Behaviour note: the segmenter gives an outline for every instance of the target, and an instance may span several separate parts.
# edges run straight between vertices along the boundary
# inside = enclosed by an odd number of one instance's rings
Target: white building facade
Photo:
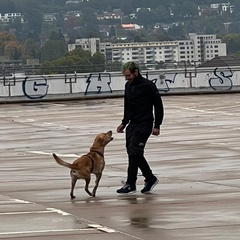
[[[193,41],[194,51],[194,61],[198,61],[203,62],[211,59],[217,56],[226,56],[227,54],[226,48],[226,44],[221,42],[221,39],[217,39],[215,34],[207,35],[198,35],[195,33],[190,33],[189,36],[192,41]]]
[[[222,12],[230,11],[228,12],[232,13],[234,9],[234,4],[233,6],[230,2],[226,2],[224,3],[218,3],[210,4],[210,8],[217,11],[218,13],[222,14]]]
[[[158,62],[164,62],[168,63],[175,62],[204,62],[213,58],[217,56],[226,56],[226,44],[221,42],[221,39],[217,39],[215,35],[198,35],[195,33],[189,33],[189,40],[163,41],[159,42],[123,43],[112,43],[108,42],[100,43],[100,38],[82,39],[77,39],[75,44],[69,44],[68,48],[69,52],[77,47],[81,47],[85,50],[89,50],[93,54],[98,51],[104,54],[107,62],[119,62],[123,63],[129,61],[134,61],[145,64],[149,66],[153,65]]]
[[[24,21],[22,19],[22,14],[20,13],[9,13],[1,14],[0,12],[0,21],[6,23],[8,23],[13,21],[15,21],[13,20],[18,18],[22,20],[20,21]]]
[[[100,38],[82,38],[80,39],[76,39],[75,43],[73,44],[68,44],[68,52],[69,52],[77,48],[82,48],[83,50],[90,51],[92,56],[96,52],[100,51]]]

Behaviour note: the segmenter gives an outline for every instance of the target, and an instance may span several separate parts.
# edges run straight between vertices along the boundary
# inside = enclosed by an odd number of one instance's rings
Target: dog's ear
[[[100,135],[97,139],[98,142],[101,143],[103,142],[104,138],[101,136]]]
[[[94,143],[95,142],[101,143],[103,140],[103,139],[101,135],[100,135],[96,136],[96,138],[94,139]]]

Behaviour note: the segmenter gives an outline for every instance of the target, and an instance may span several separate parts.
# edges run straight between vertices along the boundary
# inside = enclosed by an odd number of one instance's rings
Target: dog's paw
[[[71,199],[75,199],[77,197],[73,195],[71,193],[70,195]]]

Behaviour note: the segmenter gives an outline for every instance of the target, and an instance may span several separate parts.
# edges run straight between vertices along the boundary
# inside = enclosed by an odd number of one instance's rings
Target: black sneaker
[[[120,194],[131,194],[136,192],[136,187],[135,185],[131,185],[127,183],[123,186],[123,187],[117,190],[116,192]]]
[[[141,193],[147,193],[151,192],[153,188],[157,185],[159,181],[157,177],[154,176],[150,181],[145,182],[145,186],[144,187],[141,191]]]

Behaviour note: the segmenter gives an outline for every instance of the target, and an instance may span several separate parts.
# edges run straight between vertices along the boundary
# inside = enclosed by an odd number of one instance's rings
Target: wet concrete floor
[[[159,137],[151,136],[146,147],[146,156],[154,172],[160,181],[151,194],[140,194],[144,178],[139,174],[137,185],[138,192],[132,195],[124,196],[117,195],[116,190],[122,185],[121,181],[126,179],[127,157],[125,147],[124,134],[116,134],[116,128],[122,119],[123,99],[112,99],[60,102],[26,103],[0,105],[0,223],[0,239],[53,240],[73,239],[134,240],[240,240],[240,234],[240,143],[240,94],[164,96],[165,117]],[[95,198],[88,197],[83,188],[84,180],[78,181],[75,193],[77,198],[72,201],[69,196],[70,186],[70,178],[68,169],[56,164],[51,155],[54,151],[67,161],[72,162],[79,155],[87,153],[96,134],[113,129],[114,139],[105,149],[106,166]]]

